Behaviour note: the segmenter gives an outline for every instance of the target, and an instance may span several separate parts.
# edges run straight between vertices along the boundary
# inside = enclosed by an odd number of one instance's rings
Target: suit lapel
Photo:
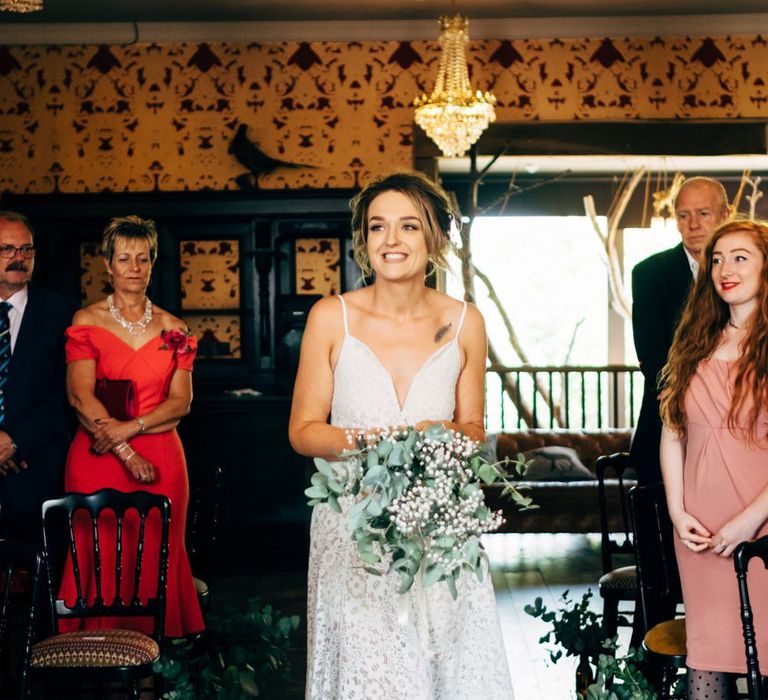
[[[43,322],[43,308],[38,302],[34,288],[28,288],[28,299],[10,363],[8,383],[10,385],[20,373],[23,366],[31,354],[34,342],[35,331]]]
[[[676,292],[679,292],[679,298],[682,305],[685,301],[689,290],[693,283],[693,278],[689,261],[682,244],[675,247],[676,256],[675,260],[676,268],[676,274],[671,278],[678,283],[676,286]]]
[[[669,307],[669,322],[670,342],[682,314],[693,280],[689,261],[682,243],[673,249],[674,255],[674,269],[669,277],[669,288],[671,296]]]

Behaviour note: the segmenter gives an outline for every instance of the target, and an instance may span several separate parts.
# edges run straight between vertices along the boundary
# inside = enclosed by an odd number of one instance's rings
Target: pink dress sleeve
[[[66,342],[65,347],[66,359],[67,363],[79,360],[90,359],[98,359],[99,355],[98,351],[91,341],[90,333],[91,326],[69,326],[65,332]]]
[[[194,336],[190,336],[188,343],[189,350],[185,352],[181,352],[177,354],[177,369],[192,371],[197,349],[197,338]]]

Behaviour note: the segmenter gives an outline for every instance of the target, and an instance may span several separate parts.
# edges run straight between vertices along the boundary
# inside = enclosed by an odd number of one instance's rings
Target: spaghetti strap
[[[467,303],[465,300],[463,303],[463,309],[459,321],[455,337],[458,338],[460,334],[462,329],[465,316],[467,309]]]
[[[346,305],[342,295],[338,295],[337,299],[338,298],[341,303],[342,309],[344,327],[345,337],[349,334],[347,314]]]

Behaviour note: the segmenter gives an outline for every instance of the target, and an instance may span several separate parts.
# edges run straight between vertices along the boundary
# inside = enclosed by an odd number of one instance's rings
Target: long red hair
[[[712,278],[712,258],[715,245],[724,235],[738,231],[748,233],[764,257],[756,309],[747,321],[747,332],[740,346],[741,354],[735,365],[734,389],[728,416],[729,428],[734,431],[737,418],[752,399],[746,419],[747,439],[752,442],[768,437],[757,433],[758,418],[762,409],[768,406],[768,263],[768,224],[748,219],[731,219],[717,228],[704,248],[701,269],[690,293],[668,355],[668,361],[660,374],[661,398],[661,414],[664,424],[681,435],[685,433],[686,418],[684,405],[685,393],[700,361],[710,357],[720,342],[723,330],[730,317],[730,309],[716,291]]]

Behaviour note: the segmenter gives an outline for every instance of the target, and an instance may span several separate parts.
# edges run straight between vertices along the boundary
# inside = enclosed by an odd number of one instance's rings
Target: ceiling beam
[[[0,26],[0,45],[56,44],[94,44],[202,42],[363,41],[409,41],[437,39],[438,31],[437,20],[404,21],[233,22],[50,23],[5,23]],[[571,38],[615,36],[674,36],[744,34],[768,34],[768,13],[754,14],[602,17],[572,17],[496,19],[471,19],[470,34],[473,39]]]

